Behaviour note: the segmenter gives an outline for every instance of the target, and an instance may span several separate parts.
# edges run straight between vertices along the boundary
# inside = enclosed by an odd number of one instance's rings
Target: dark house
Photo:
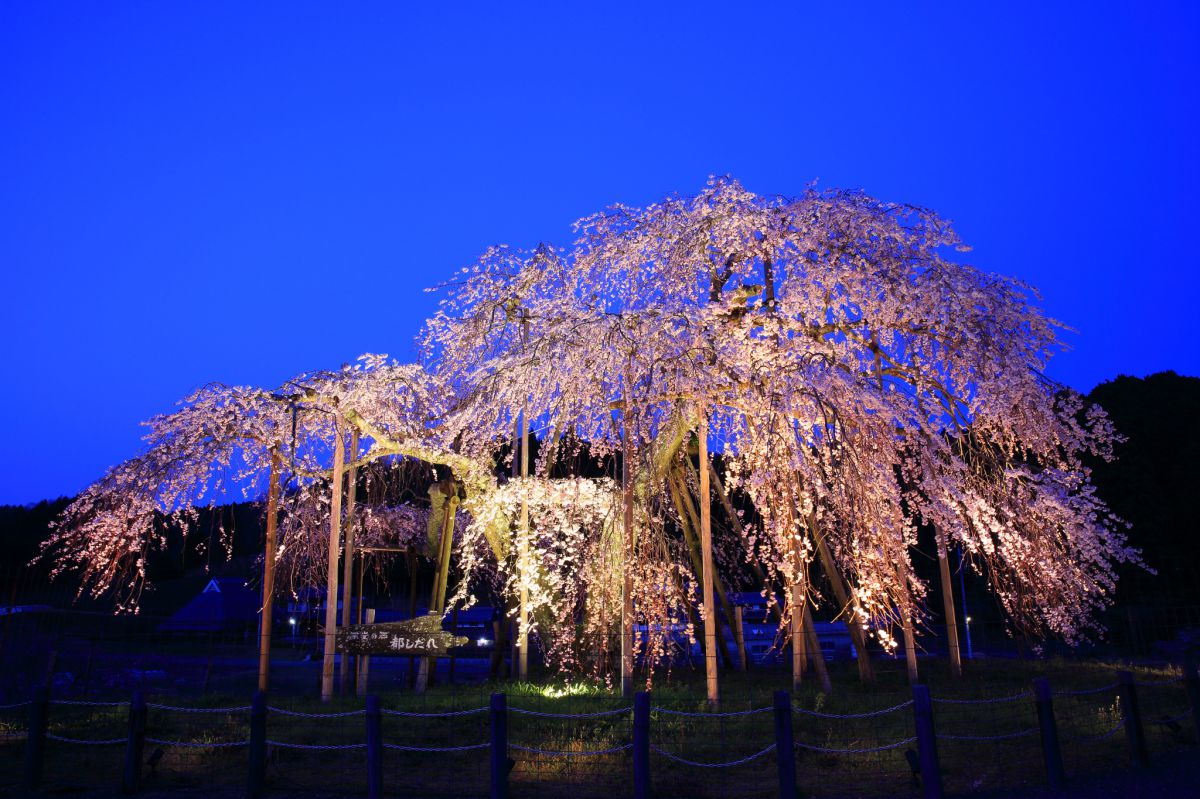
[[[257,627],[261,600],[258,592],[250,587],[243,578],[213,578],[201,592],[167,620],[159,625],[159,630],[165,632],[216,633],[243,632]]]

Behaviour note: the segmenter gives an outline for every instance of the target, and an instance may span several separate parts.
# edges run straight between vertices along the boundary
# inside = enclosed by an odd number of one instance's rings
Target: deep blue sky
[[[796,194],[811,180],[931,207],[955,221],[978,266],[1023,278],[1043,289],[1045,310],[1079,330],[1049,374],[1083,391],[1119,373],[1200,372],[1196,343],[1197,193],[1200,188],[1200,16],[1195,3],[1090,3],[1069,11],[1007,4],[794,3],[743,8],[563,3],[514,12],[497,3],[414,10],[404,3],[4,3],[0,8],[0,267],[3,283],[0,502],[25,502],[76,491],[139,448],[140,422],[208,380],[272,385],[303,369],[336,366],[368,350],[409,358],[413,337],[437,298],[423,292],[493,243],[570,242],[572,220],[617,201],[636,204],[699,190],[711,173],[732,173],[754,191]]]

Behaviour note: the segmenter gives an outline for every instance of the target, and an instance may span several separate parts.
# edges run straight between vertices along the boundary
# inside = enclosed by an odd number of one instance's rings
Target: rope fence
[[[211,758],[224,751],[242,752],[242,767],[226,771],[246,776],[246,796],[259,799],[267,789],[268,762],[280,773],[282,757],[291,750],[317,770],[359,764],[370,799],[382,796],[385,752],[404,760],[389,762],[389,772],[422,770],[424,756],[458,754],[454,768],[476,762],[491,797],[506,797],[510,776],[531,773],[514,767],[522,762],[557,768],[558,777],[608,775],[616,785],[633,785],[635,797],[649,796],[652,778],[672,784],[679,766],[715,774],[734,771],[771,795],[794,796],[805,781],[836,770],[843,778],[867,772],[920,786],[924,799],[940,799],[948,786],[957,791],[960,768],[943,769],[942,762],[972,763],[974,786],[1015,762],[1044,764],[1037,781],[1059,787],[1067,776],[1124,754],[1133,766],[1146,766],[1151,751],[1165,750],[1170,742],[1194,745],[1200,738],[1200,678],[1191,667],[1175,679],[1136,681],[1129,672],[1119,672],[1117,682],[1079,690],[1052,690],[1045,679],[1034,680],[1033,690],[989,698],[932,697],[927,686],[913,685],[911,700],[878,709],[844,713],[802,707],[785,691],[776,691],[772,705],[725,712],[696,712],[651,704],[651,693],[638,693],[632,706],[569,713],[508,706],[505,694],[493,694],[488,705],[422,712],[382,707],[378,695],[367,695],[365,707],[316,713],[271,705],[260,692],[249,706],[193,707],[146,702],[138,691],[125,702],[53,699],[41,688],[31,700],[0,706],[3,711],[28,711],[24,729],[23,786],[37,790],[49,760],[57,771],[64,751],[124,746],[119,770],[121,791],[134,794],[156,769],[187,766],[187,758]],[[275,780],[297,786],[295,771],[275,774]],[[566,731],[552,735],[532,723],[567,726]],[[271,716],[285,735],[266,735]],[[486,760],[466,760],[478,751]],[[512,724],[519,740],[508,739]]]
[[[676,762],[693,767],[706,768],[730,768],[742,765],[757,759],[776,749],[777,744],[773,743],[751,755],[736,760],[714,763],[709,763],[693,761],[683,758],[653,745],[650,747],[652,751]]]

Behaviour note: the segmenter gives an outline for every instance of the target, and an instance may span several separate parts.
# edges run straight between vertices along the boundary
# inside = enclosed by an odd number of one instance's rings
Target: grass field
[[[1045,781],[1031,689],[1032,678],[1045,675],[1056,692],[1055,709],[1068,775],[1081,776],[1125,770],[1129,759],[1115,687],[1115,664],[1059,660],[1039,661],[985,660],[970,662],[962,680],[951,679],[940,662],[922,661],[923,676],[934,697],[940,757],[947,791],[957,796],[1036,786]],[[532,683],[440,683],[422,695],[378,686],[385,709],[413,713],[456,713],[486,707],[491,692],[504,692],[508,697],[510,755],[516,762],[510,779],[512,797],[613,797],[629,795],[630,750],[590,755],[629,743],[632,717],[627,713],[581,718],[560,718],[520,713],[585,714],[627,708],[630,703],[608,687],[547,681]],[[915,733],[911,706],[868,718],[833,718],[829,716],[869,713],[905,703],[912,696],[898,664],[882,663],[876,685],[861,685],[851,665],[833,665],[834,694],[825,697],[810,681],[793,698],[797,770],[803,796],[918,796],[904,752],[916,743],[864,754],[829,751],[870,749],[903,741]],[[714,769],[678,762],[724,763],[752,756],[775,742],[770,711],[731,716],[707,714],[702,673],[686,668],[655,676],[652,694],[651,741],[652,782],[657,797],[765,797],[777,795],[774,751],[735,766]],[[272,697],[269,718],[269,790],[289,794],[365,794],[365,749],[312,749],[287,746],[354,746],[365,741],[362,699],[341,696],[326,706],[313,697]],[[162,752],[146,780],[155,789],[213,786],[235,791],[246,779],[247,709],[192,712],[151,706],[147,731],[147,756]],[[488,751],[417,752],[386,749],[385,780],[389,793],[406,796],[486,796]],[[1184,688],[1170,670],[1133,667],[1151,756],[1165,756],[1197,746]],[[47,748],[46,789],[61,792],[118,785],[124,745],[87,745],[51,740]],[[384,716],[385,743],[427,748],[472,746],[489,741],[487,712],[438,717]],[[51,735],[96,741],[125,739],[128,724],[126,707],[53,704],[50,715]],[[770,708],[773,691],[790,687],[790,676],[778,668],[722,675],[722,713]],[[0,785],[14,786],[19,778],[26,708],[0,712]],[[248,706],[249,691],[182,699],[179,692],[148,693],[150,704],[208,709]],[[1009,699],[1001,702],[973,703],[981,699]]]

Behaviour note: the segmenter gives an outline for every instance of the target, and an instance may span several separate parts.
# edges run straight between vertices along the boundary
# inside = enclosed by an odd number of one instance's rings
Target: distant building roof
[[[214,578],[208,582],[202,591],[166,621],[159,625],[159,630],[171,632],[216,632],[256,622],[261,604],[259,593],[248,586],[245,580],[236,578]]]

